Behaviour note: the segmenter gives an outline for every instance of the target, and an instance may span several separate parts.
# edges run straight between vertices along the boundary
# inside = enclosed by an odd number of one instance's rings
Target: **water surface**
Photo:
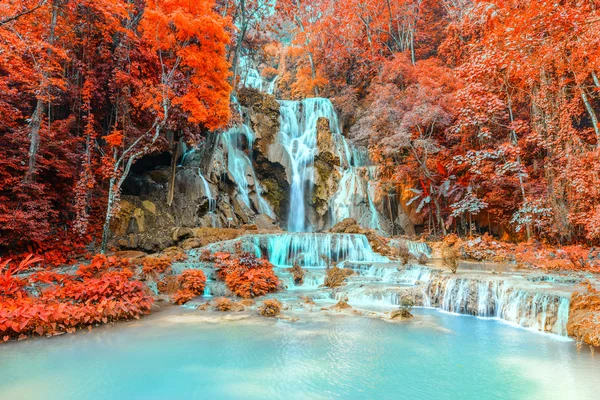
[[[177,308],[142,320],[80,334],[0,345],[0,399],[231,399],[346,399],[363,398],[432,399],[597,399],[600,392],[600,357],[593,357],[586,349],[578,355],[574,343],[516,328],[495,321],[449,315],[431,310],[415,310],[417,321],[405,323],[392,323],[368,318],[307,313],[297,322],[256,318],[217,322],[218,316],[197,311]]]

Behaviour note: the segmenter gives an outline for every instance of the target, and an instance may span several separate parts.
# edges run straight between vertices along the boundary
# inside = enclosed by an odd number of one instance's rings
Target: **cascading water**
[[[514,287],[509,282],[502,280],[477,280],[466,278],[448,278],[436,284],[434,290],[430,289],[429,296],[432,304],[436,304],[444,311],[461,314],[467,314],[490,318],[498,318],[520,326],[543,332],[553,333],[562,336],[566,335],[566,326],[568,318],[570,301],[567,297],[535,291],[531,291]]]
[[[424,242],[419,242],[407,240],[399,239],[391,239],[388,244],[391,247],[397,249],[400,245],[402,243],[406,245],[409,251],[413,256],[418,257],[422,254],[428,257],[431,257],[432,251],[428,244]]]
[[[275,85],[277,78],[272,79],[270,80],[263,77],[258,70],[258,69],[253,66],[252,63],[247,56],[241,56],[239,62],[239,66],[241,74],[242,85],[246,87],[255,89],[261,92],[272,94],[274,93]]]
[[[258,181],[251,161],[251,151],[254,140],[254,133],[246,123],[232,128],[222,135],[223,146],[227,149],[228,159],[228,171],[237,186],[239,196],[245,205],[251,208],[250,195],[250,186],[254,187],[257,200],[256,208],[259,213],[266,214],[275,219],[275,215],[267,201],[262,197],[260,185]],[[250,155],[246,154],[245,149],[246,147],[250,153]]]
[[[303,232],[311,229],[306,222],[305,200],[312,191],[312,186],[314,179],[313,162],[318,150],[317,145],[317,120],[322,117],[328,118],[330,122],[330,128],[333,134],[341,136],[339,132],[339,124],[337,116],[330,100],[322,98],[312,98],[301,101],[280,101],[280,131],[278,137],[279,142],[283,145],[290,158],[291,174],[292,180],[290,198],[290,209],[288,230],[292,232]]]
[[[291,266],[295,264],[304,267],[311,267],[322,268],[326,267],[331,263],[335,263],[343,261],[385,262],[389,260],[373,251],[366,237],[358,234],[329,234],[309,233],[297,234],[290,233],[275,235],[258,235],[253,238],[257,256],[266,256],[270,262],[277,266]]]
[[[209,212],[213,213],[216,209],[216,200],[212,193],[209,185],[208,182],[202,174],[200,168],[198,168],[198,172],[199,176],[203,183],[203,190],[208,200],[209,204]]]

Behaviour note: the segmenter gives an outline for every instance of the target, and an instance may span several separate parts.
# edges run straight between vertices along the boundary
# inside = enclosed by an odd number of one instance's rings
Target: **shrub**
[[[411,257],[412,257],[412,255],[409,250],[408,245],[404,242],[400,242],[397,249],[397,253],[398,257],[404,266],[405,265],[406,265]]]
[[[233,307],[233,303],[230,299],[223,297],[219,297],[221,298],[216,298],[213,302],[213,306],[215,310],[223,312],[231,311]]]
[[[150,311],[153,300],[147,293],[147,288],[140,282],[132,279],[133,273],[127,268],[128,264],[119,259],[101,256],[94,258],[89,265],[82,265],[74,275],[62,274],[47,271],[35,273],[23,278],[16,278],[13,273],[23,267],[23,263],[17,268],[10,268],[8,262],[0,263],[4,270],[0,283],[0,337],[5,341],[15,338],[22,339],[34,334],[43,335],[51,335],[74,332],[78,329],[95,324],[123,319],[136,318]],[[24,285],[30,286],[33,284],[43,284],[46,288],[37,296],[32,296],[23,289]],[[28,258],[29,264],[34,259]]]
[[[444,264],[451,269],[452,273],[456,273],[458,266],[459,255],[458,250],[452,247],[442,247],[442,259]]]
[[[298,265],[294,265],[293,267],[288,270],[292,275],[293,280],[295,285],[302,285],[304,281],[304,279],[305,271]]]
[[[418,259],[418,263],[422,265],[426,265],[429,261],[429,257],[425,254],[424,253],[420,253]]]
[[[90,263],[81,265],[75,273],[82,278],[87,278],[98,277],[104,272],[113,269],[119,269],[132,267],[129,260],[115,257],[108,257],[102,254],[98,254],[91,259]]]
[[[178,291],[172,296],[172,300],[175,304],[180,305],[184,304],[188,302],[197,296],[197,295],[194,291],[188,290],[183,289]]]
[[[124,319],[135,318],[150,311],[153,300],[147,293],[146,287],[140,282],[132,279],[133,274],[129,269],[125,269],[120,262],[109,262],[105,257],[98,257],[89,265],[82,265],[75,275],[41,272],[22,278],[11,277],[4,272],[3,277],[3,284],[7,279],[18,279],[18,286],[24,282],[28,285],[35,283],[42,283],[47,286],[37,297],[31,296],[22,289],[15,294],[15,290],[3,290],[0,294],[0,337],[5,341],[15,338],[23,339],[33,334],[44,335],[54,335],[67,332],[71,333],[83,327],[90,327],[94,324]],[[9,283],[8,288],[14,287],[14,283]],[[0,265],[7,267],[6,262]]]
[[[240,297],[249,298],[261,296],[271,292],[277,291],[279,285],[279,281],[273,271],[273,266],[268,260],[259,258],[249,253],[244,253],[237,255],[233,255],[226,253],[216,253],[217,261],[215,266],[217,278],[225,282],[228,288],[235,294]]]
[[[175,304],[184,304],[196,297],[203,294],[205,289],[206,279],[205,274],[200,270],[189,269],[183,272],[177,279],[179,290],[173,295],[172,299]]]
[[[281,312],[282,304],[278,300],[274,299],[269,299],[264,301],[258,310],[260,315],[267,317],[274,317],[278,316]]]
[[[170,269],[172,262],[168,257],[145,257],[142,263],[142,277],[145,279],[151,278],[155,280],[161,275],[167,273]]]
[[[335,288],[344,285],[346,278],[354,274],[354,271],[350,269],[342,269],[335,266],[334,267],[327,269],[324,285],[331,288]]]
[[[193,269],[183,271],[183,272],[178,279],[181,286],[184,290],[189,290],[198,295],[203,294],[205,288],[206,282],[206,278],[204,272],[200,270]]]
[[[588,280],[582,284],[586,290],[583,292],[573,294],[571,301],[571,311],[570,322],[572,325],[569,329],[577,341],[578,348],[581,348],[582,344],[586,343],[591,346],[600,347],[600,291],[595,288]],[[593,352],[593,347],[590,347]]]

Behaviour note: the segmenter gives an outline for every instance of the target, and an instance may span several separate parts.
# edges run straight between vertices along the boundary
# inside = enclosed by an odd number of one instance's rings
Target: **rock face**
[[[329,201],[338,189],[338,183],[341,177],[338,166],[340,165],[340,159],[337,154],[336,149],[328,119],[322,117],[317,120],[317,139],[318,153],[315,157],[314,162],[315,179],[314,184],[314,189],[312,195],[312,207],[308,215],[310,221],[312,226],[319,230],[323,229],[327,224],[327,214],[329,210]]]

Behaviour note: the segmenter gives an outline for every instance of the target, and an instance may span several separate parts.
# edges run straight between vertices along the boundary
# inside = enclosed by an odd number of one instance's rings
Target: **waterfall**
[[[253,61],[247,55],[242,55],[239,59],[240,76],[242,80],[242,85],[246,87],[255,89],[268,94],[274,94],[275,85],[277,78],[269,80],[262,76],[258,70],[254,65]]]
[[[332,263],[347,261],[385,262],[389,260],[373,251],[365,235],[355,234],[330,234],[308,233],[296,234],[289,233],[274,235],[258,235],[253,238],[257,256],[266,256],[270,262],[277,266],[284,266],[288,267],[296,264],[302,267],[312,267],[323,268]]]
[[[475,315],[480,317],[497,318],[530,329],[565,336],[570,304],[569,298],[554,294],[539,292],[534,292],[514,287],[510,282],[501,280],[480,280],[461,278],[449,278],[435,284],[435,293],[428,292],[432,304],[438,304],[439,308],[445,311],[454,313]]]
[[[322,117],[328,118],[330,122],[330,129],[334,135],[340,135],[337,115],[330,100],[322,98],[311,98],[300,101],[280,101],[280,131],[278,137],[279,142],[283,145],[290,158],[291,176],[292,180],[290,198],[290,209],[288,230],[292,232],[303,232],[311,229],[306,224],[305,200],[312,192],[312,186],[314,182],[314,171],[313,166],[314,158],[318,151],[317,142],[317,120]]]
[[[200,168],[198,168],[198,172],[199,176],[203,183],[204,194],[205,194],[208,200],[209,204],[209,212],[213,213],[216,209],[216,200],[214,196],[213,196],[209,185],[207,181],[203,175],[202,174]]]
[[[261,196],[261,188],[255,173],[251,160],[251,153],[254,140],[254,133],[249,126],[243,124],[232,128],[222,135],[223,146],[227,149],[228,159],[228,171],[237,186],[239,196],[247,207],[252,209],[249,195],[250,191],[250,185],[254,187],[257,199],[257,209],[258,213],[269,215],[272,219],[276,217],[267,201]],[[245,148],[250,153],[246,155]]]

